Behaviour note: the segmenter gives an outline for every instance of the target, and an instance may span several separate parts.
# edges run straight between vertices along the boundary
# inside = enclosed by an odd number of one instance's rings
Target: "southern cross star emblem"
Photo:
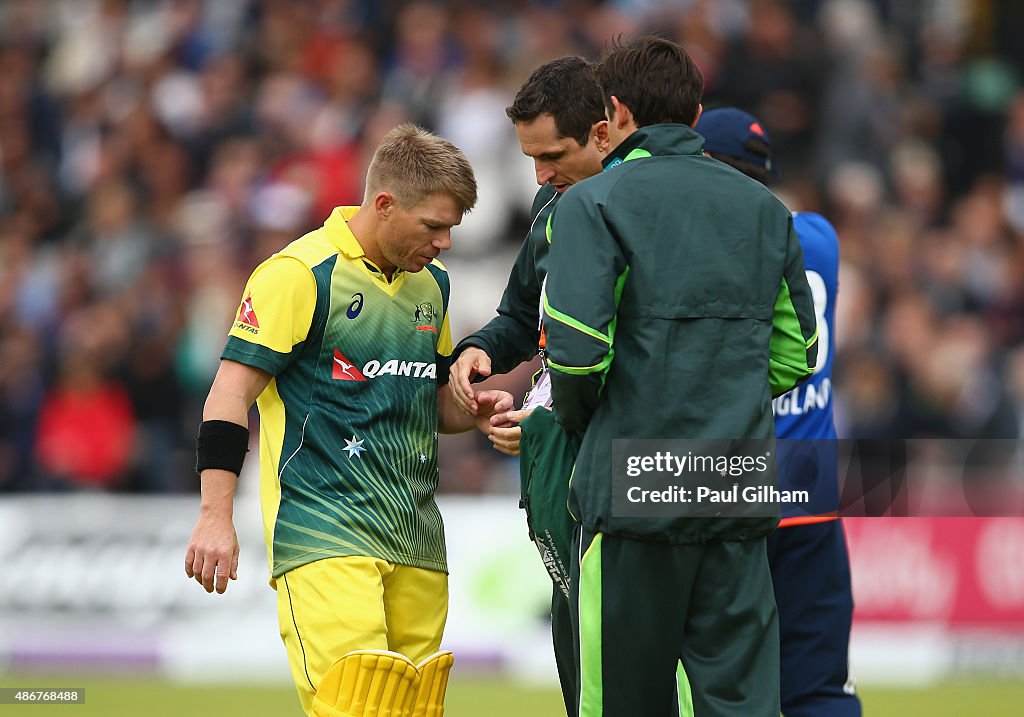
[[[427,461],[427,457],[424,453],[420,453],[419,455],[419,459],[421,463],[425,463]]]
[[[354,435],[351,439],[345,439],[346,445],[342,450],[347,451],[350,458],[354,457],[359,458],[361,453],[368,449],[363,446],[364,440],[358,438]]]

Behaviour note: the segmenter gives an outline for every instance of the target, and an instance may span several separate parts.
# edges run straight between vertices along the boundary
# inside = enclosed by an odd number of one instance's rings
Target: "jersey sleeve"
[[[614,356],[614,341],[619,303],[629,271],[625,257],[606,224],[599,203],[579,192],[569,190],[553,213],[552,245],[546,292],[543,299],[547,345],[555,417],[566,430],[581,432],[585,430],[595,410]]]
[[[453,344],[451,336],[449,311],[451,288],[449,275],[443,265],[436,259],[425,268],[433,277],[441,297],[441,324],[435,348],[435,356],[436,372],[438,385],[448,384],[449,379],[449,371],[452,360]]]
[[[438,385],[446,385],[449,381],[449,372],[452,359],[453,347],[450,330],[449,317],[446,310],[442,323],[435,356],[435,362],[437,366],[437,379]]]
[[[221,357],[261,369],[276,377],[289,365],[308,336],[316,303],[316,281],[311,271],[300,261],[291,257],[275,255],[258,266],[247,282],[240,306]]]
[[[817,344],[818,338],[817,324],[811,292],[805,273],[802,250],[790,216],[788,224],[786,264],[775,304],[770,344],[769,377],[773,398],[790,390],[812,374],[816,363],[818,348]]]

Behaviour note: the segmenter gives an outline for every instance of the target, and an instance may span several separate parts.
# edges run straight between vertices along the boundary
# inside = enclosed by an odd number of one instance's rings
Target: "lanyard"
[[[538,355],[540,356],[543,370],[547,370],[546,355],[546,334],[543,321],[544,315],[544,310],[543,308],[547,277],[545,274],[541,289],[540,298],[540,304],[538,308],[538,329],[539,333],[538,350]]]

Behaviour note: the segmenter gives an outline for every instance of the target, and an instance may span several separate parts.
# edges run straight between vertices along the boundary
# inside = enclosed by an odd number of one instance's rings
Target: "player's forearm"
[[[465,432],[475,427],[474,417],[468,415],[458,408],[448,386],[439,386],[438,391],[438,432],[446,434],[452,434]]]
[[[230,520],[233,515],[233,499],[237,483],[237,476],[230,471],[217,469],[205,469],[201,475],[201,514],[213,518]]]
[[[231,516],[233,511],[233,498],[237,483],[237,475],[228,470],[209,468],[201,471],[201,511],[217,517]],[[215,383],[204,407],[203,421],[226,421],[247,428],[248,422],[248,406],[244,395],[221,386]]]
[[[237,475],[229,470],[214,468],[207,468],[201,472],[201,513],[218,518],[231,518],[233,511],[233,499],[237,483]],[[248,409],[244,397],[227,390],[217,390],[216,382],[204,406],[203,421],[226,421],[247,429],[248,419]]]
[[[201,473],[201,512],[212,517],[231,517],[233,510],[233,498],[237,482],[237,474],[234,469],[242,463],[247,442],[248,412],[257,397],[269,383],[271,376],[257,369],[230,361],[223,361],[216,376],[204,406],[203,415],[204,427],[207,422],[227,422],[241,427],[247,431],[234,431],[240,435],[230,435],[231,443],[225,443],[223,435],[215,436],[217,443],[205,449],[213,451],[214,461],[204,460],[203,456],[210,457],[201,451],[199,461],[204,466],[213,465],[217,467],[204,467]],[[231,455],[236,455],[235,460],[230,460]]]

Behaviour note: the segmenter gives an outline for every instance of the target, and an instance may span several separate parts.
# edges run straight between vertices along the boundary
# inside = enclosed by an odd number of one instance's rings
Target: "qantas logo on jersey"
[[[378,360],[371,360],[365,363],[361,371],[338,350],[334,349],[332,372],[333,380],[350,381],[365,381],[381,376],[390,375],[426,379],[436,379],[436,364],[432,362],[421,362],[390,360],[383,363]]]
[[[349,381],[366,381],[366,377],[337,349],[334,348],[332,374],[332,378],[336,380]]]
[[[248,295],[241,303],[238,314],[236,318],[235,327],[258,335],[260,326],[253,305],[251,295]]]

